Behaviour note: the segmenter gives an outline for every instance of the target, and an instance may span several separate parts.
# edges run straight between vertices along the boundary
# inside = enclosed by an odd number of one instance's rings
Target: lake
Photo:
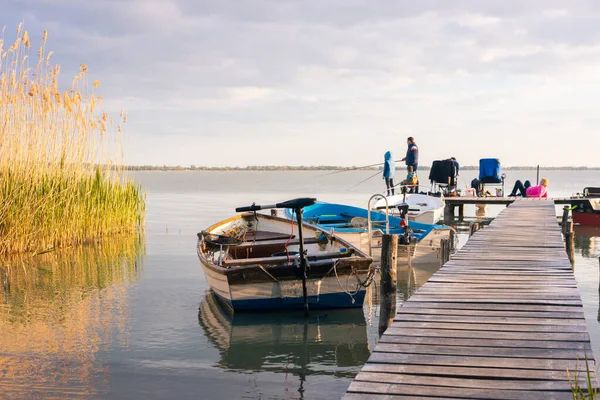
[[[299,313],[259,313],[231,315],[210,293],[196,254],[196,233],[214,223],[233,215],[235,207],[286,200],[293,197],[312,196],[321,200],[365,206],[370,195],[383,190],[384,185],[379,175],[360,184],[376,171],[358,171],[323,176],[323,172],[135,172],[133,177],[147,189],[147,212],[145,233],[142,238],[118,237],[79,249],[71,249],[36,257],[6,260],[0,269],[3,286],[0,308],[0,394],[9,398],[217,399],[332,399],[341,397],[377,342],[378,314],[376,296],[370,297],[363,309],[313,312],[307,320]],[[595,354],[600,355],[598,278],[600,249],[600,230],[577,228],[575,271]],[[550,196],[568,196],[582,190],[584,186],[600,186],[598,171],[541,171],[550,179]],[[433,263],[399,273],[399,305],[439,267],[434,256]],[[502,208],[488,205],[487,216],[476,216],[474,207],[466,206],[466,219],[486,219],[497,214]],[[507,181],[510,186],[517,178],[535,180],[535,171],[508,171]],[[459,182],[462,187],[475,176],[476,171],[464,171]],[[464,243],[467,236],[461,233],[459,242]]]

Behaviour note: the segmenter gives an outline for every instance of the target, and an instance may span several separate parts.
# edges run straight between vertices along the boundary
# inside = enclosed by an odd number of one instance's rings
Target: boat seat
[[[256,243],[251,240],[246,239],[246,241],[234,247],[237,250],[242,249],[246,249],[258,247],[281,246],[285,246],[287,242],[288,246],[299,245],[300,243],[299,239],[293,239],[288,242],[289,236],[283,240],[279,239],[275,240],[264,240]],[[306,245],[310,244],[323,243],[325,242],[313,237],[309,237],[304,239],[304,244]]]
[[[284,240],[282,239],[288,240],[291,235],[282,233],[276,232],[262,231],[254,232],[256,231],[251,231],[246,234],[245,238],[247,242],[271,241],[272,240]],[[293,239],[297,236],[293,235],[292,238]]]
[[[274,257],[268,257],[252,258],[229,260],[222,261],[222,265],[226,267],[247,266],[252,265],[261,265],[288,264],[288,256],[276,256]],[[348,251],[344,253],[336,252],[322,252],[307,256],[309,262],[314,261],[329,259],[345,258],[354,255],[354,249],[348,249]],[[294,258],[292,256],[292,263],[294,262]]]

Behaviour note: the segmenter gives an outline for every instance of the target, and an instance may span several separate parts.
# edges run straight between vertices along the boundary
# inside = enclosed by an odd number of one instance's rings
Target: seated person
[[[476,178],[474,178],[471,182],[471,188],[474,189],[475,193],[475,194],[477,197],[481,197],[482,193],[482,185],[480,180]]]
[[[412,166],[408,166],[408,172],[407,176],[405,180],[401,182],[401,185],[411,187],[410,191],[408,192],[413,193],[415,189],[418,184],[418,178]]]
[[[524,197],[537,198],[547,198],[548,191],[547,187],[549,182],[547,178],[542,178],[539,185],[532,186],[528,180],[523,183],[519,180],[517,180],[510,195],[508,196],[517,196],[517,193]]]

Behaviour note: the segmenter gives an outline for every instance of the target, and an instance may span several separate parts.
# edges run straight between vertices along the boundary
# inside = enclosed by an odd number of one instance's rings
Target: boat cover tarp
[[[452,159],[448,159],[446,160],[437,160],[432,163],[432,165],[429,176],[430,181],[441,184],[455,185],[456,175],[456,166]]]

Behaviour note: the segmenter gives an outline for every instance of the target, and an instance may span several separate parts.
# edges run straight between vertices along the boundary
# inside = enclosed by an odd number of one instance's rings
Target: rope
[[[346,293],[352,300],[353,305],[355,302],[354,296],[356,296],[362,288],[368,288],[374,281],[374,277],[376,272],[378,272],[378,268],[374,267],[369,268],[369,271],[365,280],[361,282],[359,275],[360,271],[353,268],[351,274],[347,274],[346,287],[343,286],[338,275],[337,270],[337,265],[343,260],[337,260],[334,264],[332,268],[325,274],[321,280],[325,278],[333,270],[337,281],[339,286],[345,294]],[[348,289],[350,285],[349,281],[352,276],[355,276],[358,282],[355,290],[351,293]]]

